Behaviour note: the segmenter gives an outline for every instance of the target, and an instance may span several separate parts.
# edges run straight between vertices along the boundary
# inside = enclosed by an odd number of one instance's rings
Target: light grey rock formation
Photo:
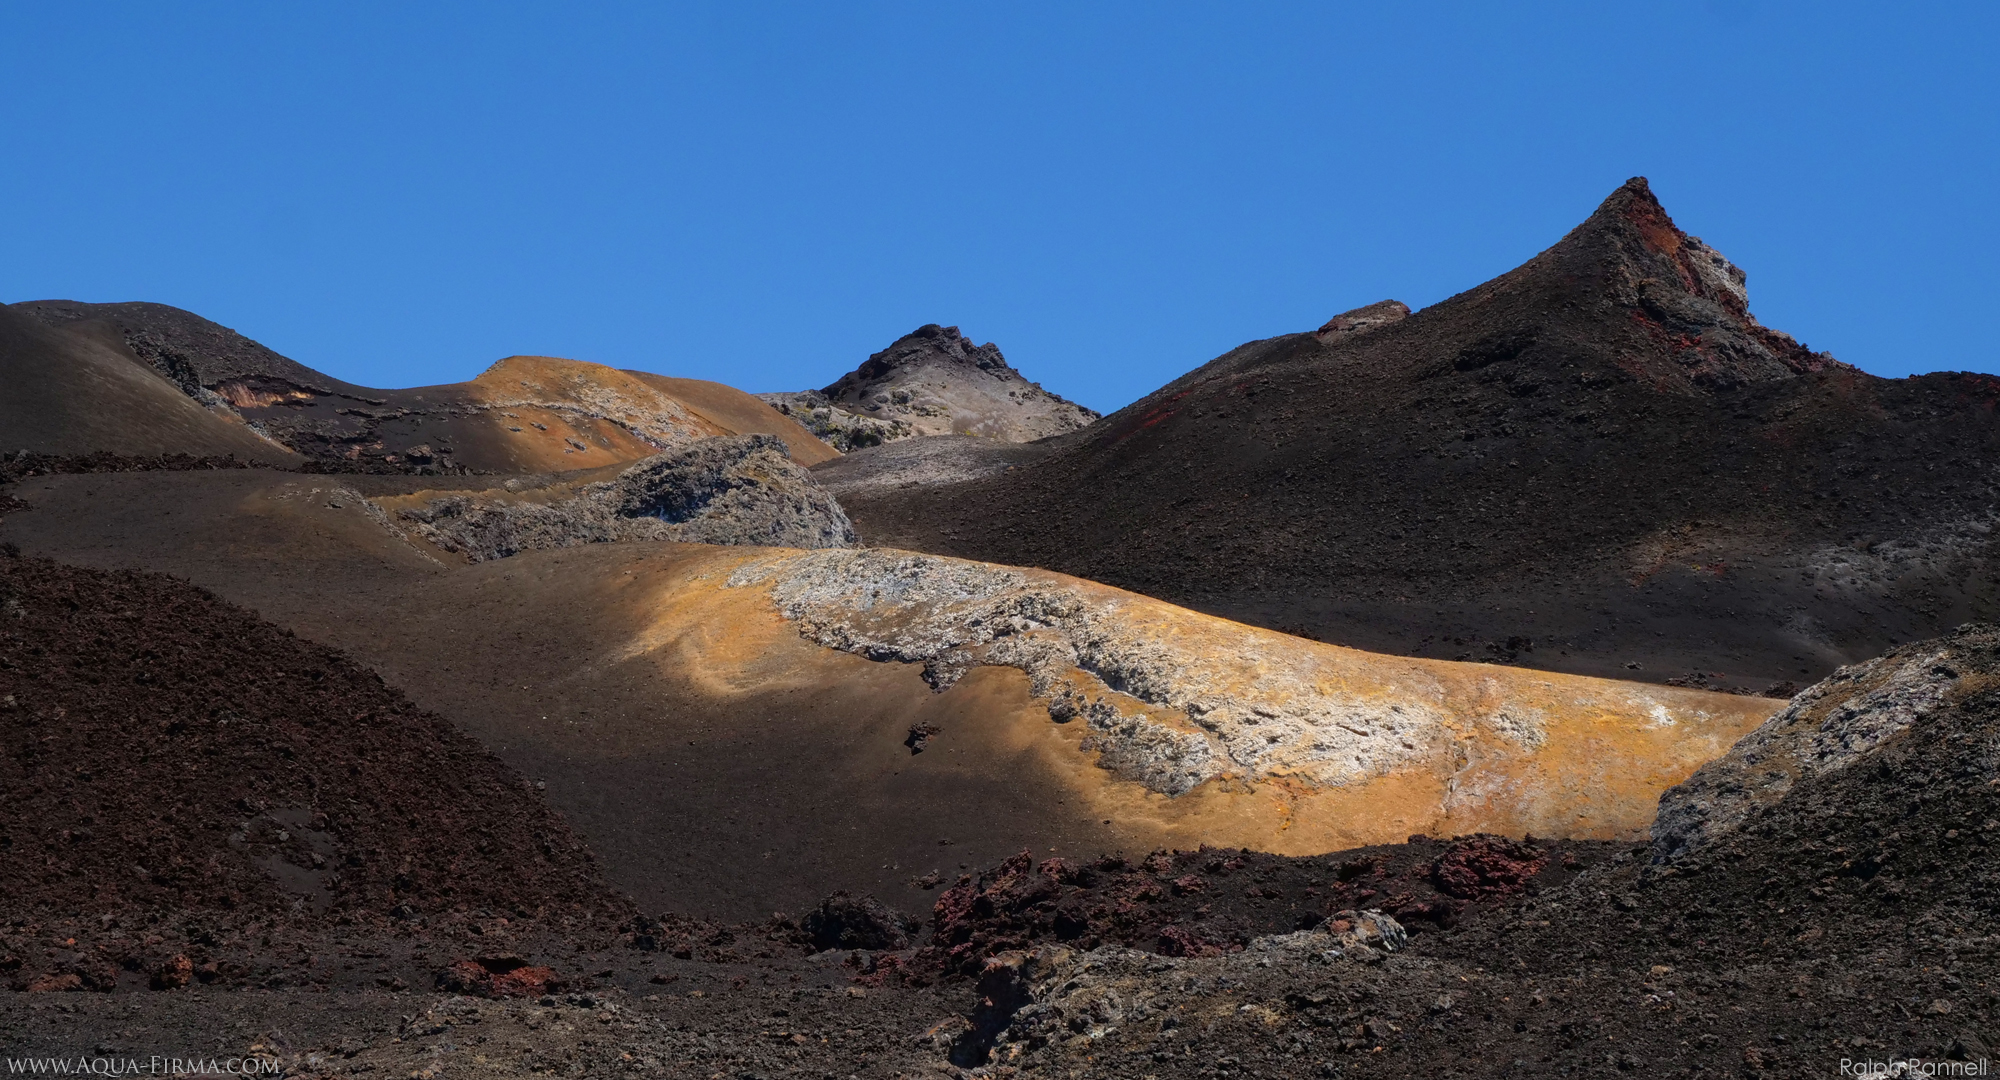
[[[977,987],[982,1006],[951,1047],[954,1062],[1014,1065],[1030,1062],[1047,1046],[1094,1042],[1115,1034],[1122,1028],[1174,1015],[1181,1000],[1176,988],[1240,984],[1263,968],[1289,972],[1315,968],[1331,979],[1356,964],[1378,964],[1407,943],[1407,933],[1393,917],[1373,910],[1338,912],[1319,928],[1252,939],[1241,950],[1203,957],[1171,957],[1113,945],[1085,951],[1056,946],[1002,953],[988,961]]]
[[[907,421],[897,418],[883,418],[852,412],[834,404],[822,390],[757,394],[779,412],[792,418],[811,433],[843,454],[912,438],[917,433]]]
[[[970,436],[942,435],[869,447],[814,466],[814,477],[838,497],[947,486],[998,474],[1039,460],[1050,452],[1050,443],[1006,443]]]
[[[846,547],[856,543],[855,533],[843,510],[804,468],[791,461],[782,440],[772,434],[714,437],[639,461],[611,481],[586,485],[564,497],[541,502],[504,492],[452,495],[397,512],[399,523],[438,546],[477,561],[500,558],[523,551],[616,541],[664,540],[725,545],[760,545],[797,548]]]
[[[1049,577],[995,565],[891,551],[862,550],[818,553],[805,559],[751,562],[731,576],[729,586],[769,585],[778,608],[809,641],[875,659],[923,664],[925,678],[935,689],[947,689],[974,665],[1013,666],[1029,675],[1032,690],[1057,721],[1085,719],[1101,766],[1162,793],[1180,795],[1217,776],[1263,777],[1283,773],[1311,783],[1340,785],[1372,777],[1423,755],[1447,727],[1436,695],[1416,691],[1397,701],[1342,694],[1313,656],[1259,656],[1253,682],[1232,666],[1248,644],[1153,633],[1120,614],[1116,592],[1097,595]],[[1231,650],[1221,662],[1207,652],[1212,646]]]

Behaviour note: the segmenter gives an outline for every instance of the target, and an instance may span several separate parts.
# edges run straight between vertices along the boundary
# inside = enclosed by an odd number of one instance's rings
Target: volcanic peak
[[[1612,193],[1591,216],[1554,246],[1516,270],[1466,295],[1526,287],[1540,293],[1568,291],[1559,283],[1578,282],[1593,295],[1572,299],[1610,302],[1650,339],[1649,353],[1666,353],[1675,364],[1671,367],[1634,356],[1620,362],[1622,368],[1662,389],[1690,391],[1721,390],[1831,369],[1853,370],[1825,353],[1814,352],[1786,334],[1760,325],[1748,309],[1747,274],[1714,248],[1678,228],[1652,192],[1645,177],[1633,177]]]
[[[996,344],[975,345],[955,327],[927,324],[901,337],[823,390],[760,394],[768,403],[838,449],[848,451],[919,436],[968,435],[1004,442],[1029,442],[1080,429],[1099,418],[1097,413],[1051,393],[1010,367]]]
[[[997,345],[991,342],[976,346],[955,327],[943,327],[937,324],[927,324],[898,339],[885,349],[872,355],[860,366],[820,392],[836,400],[858,400],[862,388],[899,370],[930,362],[947,363],[991,373],[997,377],[1020,376],[1006,361]]]

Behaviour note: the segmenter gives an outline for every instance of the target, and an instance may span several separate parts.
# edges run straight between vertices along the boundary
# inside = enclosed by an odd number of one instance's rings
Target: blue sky
[[[1054,390],[1108,412],[1242,341],[1315,326],[1333,313],[1388,296],[1426,306],[1510,268],[1556,240],[1629,175],[1647,175],[1676,220],[1745,267],[1759,318],[1877,374],[2000,369],[1992,326],[2000,279],[2000,5],[1677,3],[1526,5],[751,3],[708,4],[10,5],[1,26],[0,299],[156,300],[192,309],[344,379],[387,387],[462,380],[509,353],[544,353],[777,390],[823,385],[919,323],[957,324]]]

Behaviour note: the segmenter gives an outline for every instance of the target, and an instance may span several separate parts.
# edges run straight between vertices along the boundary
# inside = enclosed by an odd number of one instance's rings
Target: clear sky
[[[2000,371],[2000,4],[1583,3],[1564,5],[1063,3],[365,4],[79,4],[23,1],[0,17],[0,299],[153,300],[186,307],[339,377],[383,387],[461,380],[509,353],[541,353],[723,381],[755,391],[821,386],[922,322],[956,324],[1056,391],[1108,412],[1242,341],[1313,327],[1336,312],[1389,296],[1425,306],[1507,270],[1553,242],[1629,175],[1646,175],[1676,220],[1744,266],[1759,318],[1879,375],[1946,369]]]

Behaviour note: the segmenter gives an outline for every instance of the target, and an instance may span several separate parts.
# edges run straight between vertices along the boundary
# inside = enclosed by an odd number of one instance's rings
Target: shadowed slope
[[[492,907],[522,916],[620,909],[583,846],[531,785],[457,731],[336,651],[301,640],[184,582],[153,574],[113,574],[0,553],[0,731],[7,733],[0,761],[0,915],[225,911],[276,914],[331,911],[349,917],[448,912],[456,905]]]

